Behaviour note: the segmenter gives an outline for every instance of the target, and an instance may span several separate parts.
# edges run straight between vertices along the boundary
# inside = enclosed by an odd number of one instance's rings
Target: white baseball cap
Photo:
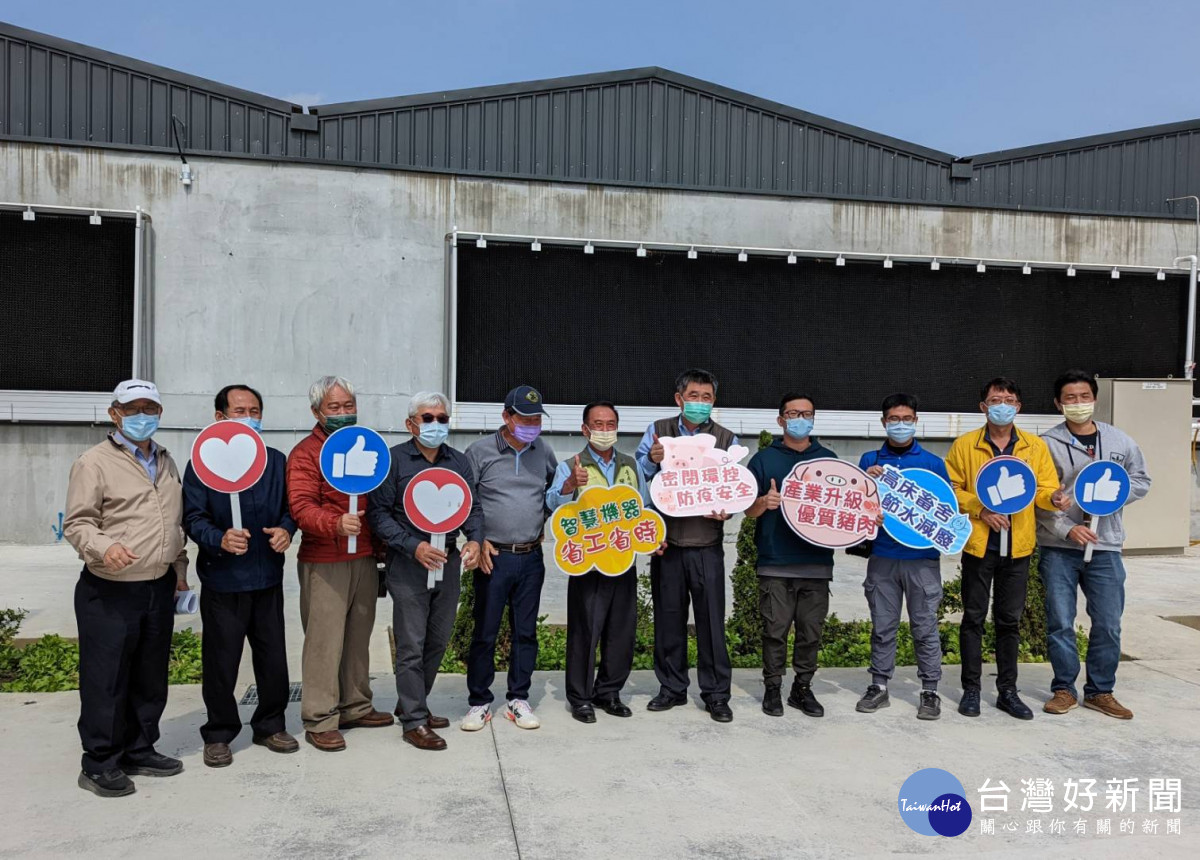
[[[126,404],[141,399],[150,400],[161,406],[162,402],[157,388],[153,382],[137,379],[129,379],[118,384],[114,391],[113,398],[117,403]]]

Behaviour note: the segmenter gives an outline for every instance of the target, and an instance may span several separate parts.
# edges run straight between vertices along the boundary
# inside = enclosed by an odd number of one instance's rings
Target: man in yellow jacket
[[[1032,719],[1033,713],[1017,695],[1017,664],[1019,648],[1019,622],[1025,603],[1029,565],[1036,538],[1035,506],[1048,510],[1069,508],[1070,500],[1061,484],[1046,444],[1038,435],[1019,433],[1013,423],[1022,406],[1019,386],[1012,379],[997,376],[982,387],[979,408],[987,417],[985,426],[956,438],[944,462],[961,510],[970,516],[973,530],[962,554],[962,587],[963,617],[960,629],[961,672],[963,692],[958,711],[965,716],[979,717],[982,664],[982,636],[991,592],[996,641],[998,708],[1019,719]],[[1033,505],[1010,517],[989,511],[977,495],[976,477],[983,464],[1002,454],[1023,460],[1036,475],[1037,489]],[[1009,529],[1008,553],[1001,555],[1000,531]]]

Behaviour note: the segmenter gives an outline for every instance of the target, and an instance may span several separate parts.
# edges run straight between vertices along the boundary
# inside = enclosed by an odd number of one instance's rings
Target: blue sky
[[[958,155],[969,154],[1200,117],[1196,51],[1186,50],[1187,29],[1197,21],[1195,0],[955,2],[812,0],[653,2],[523,2],[519,0],[464,0],[451,3],[366,1],[334,3],[204,0],[198,3],[76,0],[4,0],[0,20],[308,105],[653,65],[667,68]]]

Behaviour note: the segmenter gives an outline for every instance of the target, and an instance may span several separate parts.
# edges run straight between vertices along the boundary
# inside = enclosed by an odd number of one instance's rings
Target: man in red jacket
[[[378,580],[371,535],[364,515],[368,497],[359,498],[360,514],[349,514],[349,497],[333,489],[320,475],[320,450],[329,434],[357,422],[354,387],[342,377],[325,376],[310,387],[310,405],[317,422],[311,434],[296,445],[287,461],[287,493],[292,516],[302,533],[299,555],[300,607],[305,638],[302,655],[303,690],[301,712],[307,742],[323,751],[339,751],[346,748],[340,729],[392,726],[392,715],[373,709],[369,670],[369,643],[375,620]],[[357,552],[348,552],[348,536],[358,535]]]

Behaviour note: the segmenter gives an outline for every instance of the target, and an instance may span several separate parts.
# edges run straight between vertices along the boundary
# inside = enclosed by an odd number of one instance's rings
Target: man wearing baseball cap
[[[136,790],[128,775],[163,777],[180,773],[182,762],[155,752],[154,745],[160,737],[158,725],[168,694],[168,671],[176,591],[187,590],[187,557],[182,526],[182,482],[169,452],[152,440],[162,413],[162,401],[154,383],[132,378],[117,385],[108,413],[116,428],[106,439],[82,454],[71,467],[64,520],[64,535],[85,563],[74,596],[79,639],[79,686],[81,710],[78,728],[84,752],[78,785],[102,797],[126,796]]]
[[[495,644],[505,606],[510,606],[512,635],[505,716],[522,729],[536,729],[541,724],[527,701],[538,650],[536,626],[545,569],[541,546],[547,509],[545,495],[554,478],[558,463],[552,450],[540,437],[544,408],[540,392],[525,384],[512,389],[504,399],[503,426],[495,433],[472,444],[466,452],[477,480],[475,497],[482,509],[484,539],[479,568],[474,571],[474,631],[468,659],[467,675],[470,709],[460,725],[464,731],[478,731],[490,721]]]

